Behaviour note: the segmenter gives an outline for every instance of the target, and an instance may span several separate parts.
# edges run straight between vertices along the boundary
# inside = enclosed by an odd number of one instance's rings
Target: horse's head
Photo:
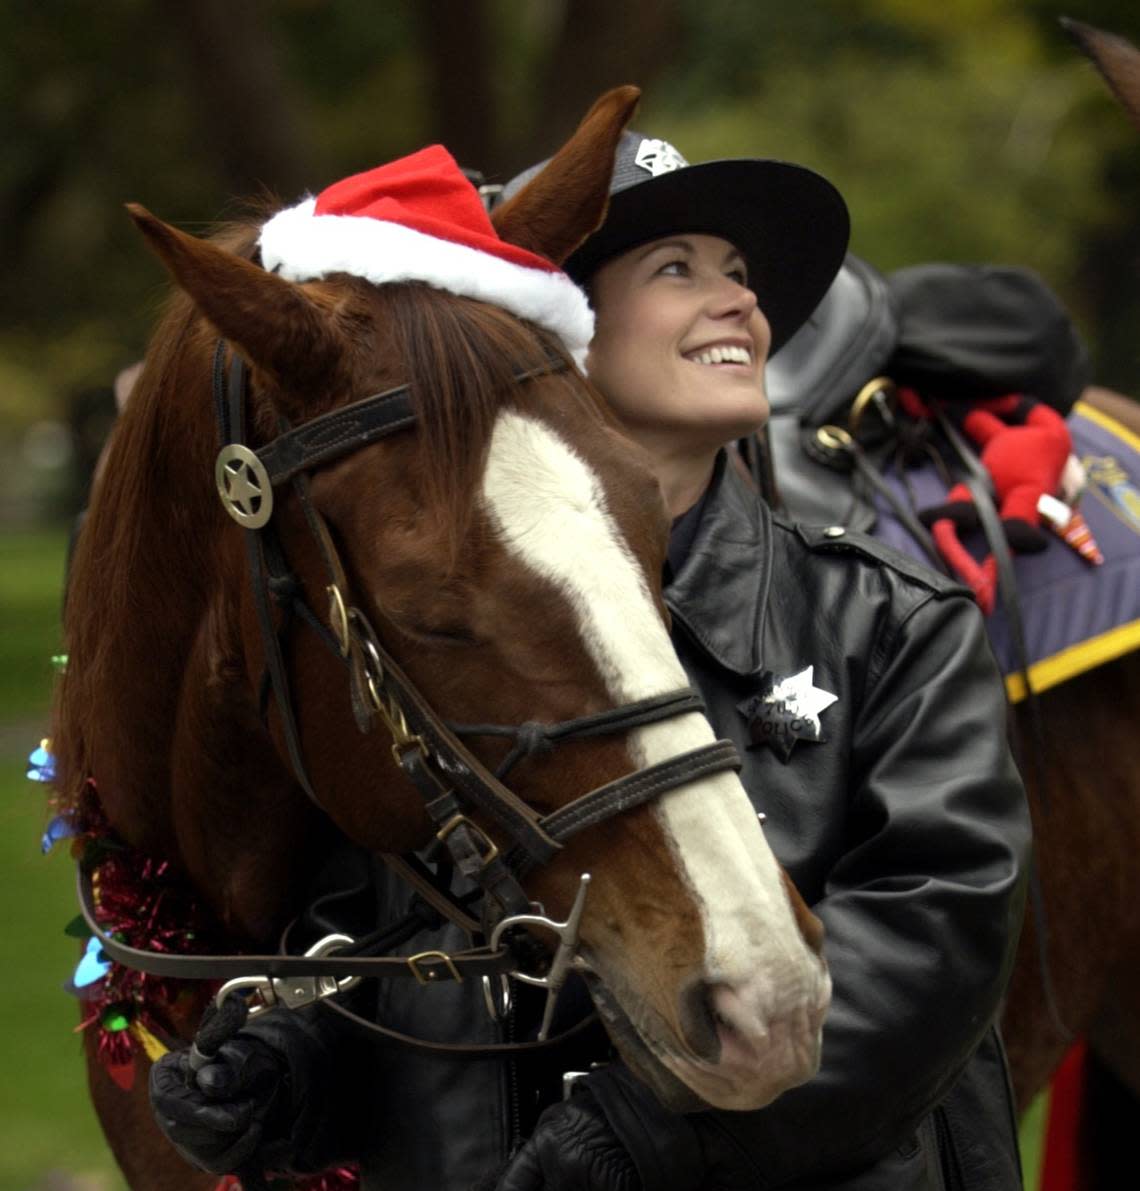
[[[378,285],[340,273],[297,284],[208,243],[187,237],[135,207],[135,220],[182,288],[250,366],[251,446],[275,437],[280,415],[299,426],[381,390],[408,382],[416,425],[313,465],[307,493],[339,560],[346,597],[442,722],[462,736],[485,774],[514,754],[504,781],[540,817],[591,791],[690,751],[707,757],[714,738],[706,718],[689,704],[553,744],[538,725],[563,724],[676,691],[687,682],[670,642],[660,583],[669,521],[646,455],[629,443],[550,335],[494,306],[419,284]],[[815,1072],[829,988],[818,924],[783,878],[744,790],[722,761],[661,777],[656,799],[627,784],[621,806],[610,804],[525,877],[527,894],[555,917],[565,916],[584,872],[592,874],[580,942],[599,1005],[628,1061],[667,1099],[742,1109],[758,1107]],[[379,729],[359,733],[346,666],[316,633],[294,629],[287,658],[305,767],[324,811],[353,839],[385,853],[423,847],[437,829]],[[561,261],[603,218],[615,142],[637,98],[629,87],[604,97],[545,171],[497,215],[502,240]],[[299,491],[279,488],[274,528],[314,608],[325,609],[326,564]],[[238,610],[252,700],[263,665],[263,649],[248,594]],[[468,805],[463,812],[506,852],[511,842],[496,814]],[[528,725],[514,739],[462,729],[461,725]],[[241,532],[227,523],[220,549],[239,553]],[[352,654],[363,645],[340,624],[332,626]],[[445,766],[434,771],[441,796],[449,778]],[[356,666],[355,712],[364,692]]]

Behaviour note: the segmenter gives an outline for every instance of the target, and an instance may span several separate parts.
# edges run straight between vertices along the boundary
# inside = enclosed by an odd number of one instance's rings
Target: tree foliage
[[[0,300],[0,419],[27,419],[58,406],[74,388],[103,381],[140,352],[165,282],[121,212],[123,201],[138,200],[195,232],[237,209],[236,197],[269,190],[286,198],[440,138],[464,161],[502,179],[553,149],[603,86],[635,80],[647,90],[638,125],[675,140],[690,158],[758,153],[803,161],[836,179],[853,209],[856,250],[884,268],[931,259],[1007,260],[1035,266],[1068,300],[1093,343],[1103,381],[1140,392],[1134,341],[1138,298],[1140,147],[1093,74],[1061,35],[1048,0],[964,0],[937,6],[921,0],[820,0],[798,5],[756,0],[340,0],[111,0],[98,6],[12,0],[0,8],[0,126],[6,150],[0,166],[0,224],[5,264]],[[1073,0],[1071,15],[1140,36],[1133,0]]]

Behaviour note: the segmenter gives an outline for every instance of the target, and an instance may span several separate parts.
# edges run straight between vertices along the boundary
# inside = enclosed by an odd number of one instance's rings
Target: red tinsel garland
[[[168,862],[144,855],[119,841],[102,811],[94,781],[88,780],[75,817],[77,832],[72,852],[91,878],[98,920],[102,929],[133,948],[179,954],[207,953],[225,949],[216,942],[217,927]],[[144,1031],[160,1040],[170,1037],[163,1021],[180,1001],[192,995],[189,982],[145,974],[112,961],[103,979],[76,989],[86,1013],[78,1029],[97,1029],[97,1055],[113,1080],[125,1089],[131,1086]],[[313,1176],[272,1178],[271,1184],[303,1191],[354,1191],[360,1185],[356,1167],[344,1166]],[[216,1191],[240,1191],[240,1180],[228,1175],[217,1186]]]
[[[76,815],[77,834],[72,851],[91,879],[99,925],[128,946],[148,950],[183,954],[209,950],[204,941],[212,929],[205,911],[175,874],[169,862],[141,854],[117,839],[100,805],[94,783],[89,780]],[[129,1087],[133,1079],[135,1057],[141,1047],[136,1023],[160,1040],[170,1037],[164,1019],[190,991],[185,982],[151,975],[112,962],[104,978],[76,990],[86,1012],[79,1029],[97,1029],[97,1054],[107,1070],[120,1086]]]

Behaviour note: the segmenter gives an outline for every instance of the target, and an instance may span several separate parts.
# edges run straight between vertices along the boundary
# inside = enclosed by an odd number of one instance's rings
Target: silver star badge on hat
[[[771,670],[761,674],[759,691],[737,705],[738,709],[748,722],[752,748],[769,745],[784,761],[788,760],[797,741],[821,742],[825,740],[820,719],[821,713],[837,701],[838,696],[814,685],[814,666],[810,666],[788,677],[778,678]]]
[[[676,148],[664,140],[653,138],[643,138],[636,152],[634,164],[650,173],[654,177],[681,168],[687,167],[689,163]]]

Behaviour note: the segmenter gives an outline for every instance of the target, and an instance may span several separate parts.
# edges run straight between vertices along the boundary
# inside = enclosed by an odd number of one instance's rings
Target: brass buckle
[[[349,657],[351,643],[349,629],[348,616],[342,594],[336,584],[329,584],[326,589],[329,600],[329,618],[332,629],[337,641],[342,657]]]
[[[450,977],[457,983],[463,983],[463,977],[456,967],[451,957],[447,953],[436,950],[429,950],[407,957],[406,961],[413,974],[421,985],[435,982],[437,978],[435,970],[430,970],[425,973],[420,971],[419,964],[429,960],[435,960],[443,962]]]
[[[423,738],[409,729],[404,712],[396,697],[383,691],[383,667],[375,648],[365,638],[362,642],[364,654],[364,678],[369,702],[386,727],[392,739],[392,752],[396,762],[400,763],[400,754],[409,746],[418,748],[426,757],[427,751]]]
[[[484,830],[462,813],[458,813],[444,824],[436,834],[436,838],[441,844],[445,843],[448,836],[461,825],[467,825],[471,830],[485,846],[485,850],[480,857],[481,867],[485,868],[499,856],[500,852],[498,847],[490,838]]]

